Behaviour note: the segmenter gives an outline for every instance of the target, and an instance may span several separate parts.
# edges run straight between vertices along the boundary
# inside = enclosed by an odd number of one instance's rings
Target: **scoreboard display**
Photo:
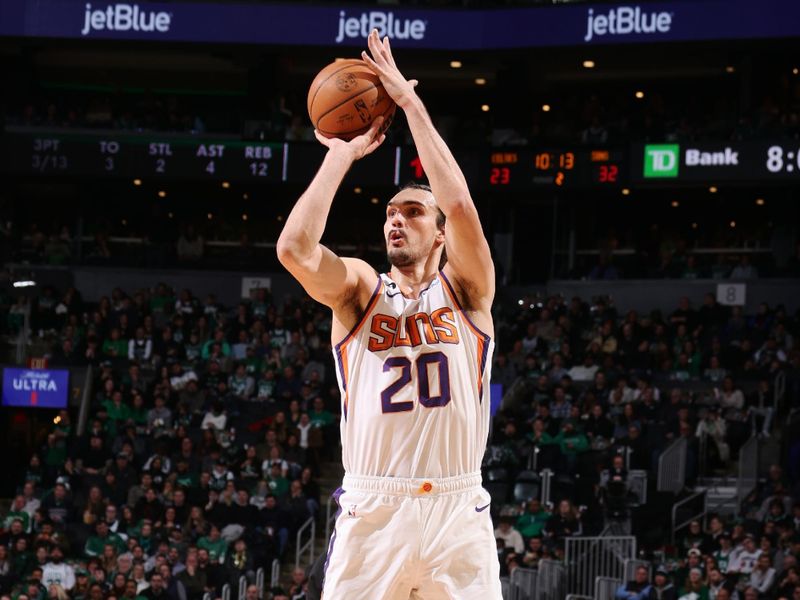
[[[623,173],[621,169],[622,153],[605,150],[550,150],[537,151],[497,151],[490,154],[490,167],[488,173],[488,185],[492,187],[519,187],[542,186],[571,187],[614,186],[622,183]]]
[[[27,135],[7,134],[1,138],[4,170],[14,174],[25,174],[151,178],[174,178],[282,181],[284,144],[230,140],[213,140],[159,136],[117,136],[101,135],[96,137],[84,135]]]
[[[0,171],[11,176],[56,176],[78,178],[166,179],[309,183],[319,168],[326,150],[317,142],[268,142],[180,135],[55,132],[34,130],[8,132],[0,136]],[[618,186],[625,180],[624,152],[606,149],[520,149],[456,150],[456,158],[473,189],[521,191],[537,188],[584,188]],[[421,160],[413,147],[384,145],[372,154],[355,163],[346,180],[361,185],[398,185],[410,181],[426,181],[426,175]]]

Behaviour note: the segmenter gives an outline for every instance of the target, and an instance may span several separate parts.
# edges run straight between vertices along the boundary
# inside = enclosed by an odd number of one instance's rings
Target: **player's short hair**
[[[405,191],[403,190],[413,189],[425,191],[432,194],[432,190],[430,186],[426,184],[422,184],[414,182],[409,182],[401,187],[399,191]],[[439,228],[444,227],[446,221],[446,217],[444,213],[438,205],[436,205],[437,212],[437,216],[436,223]]]

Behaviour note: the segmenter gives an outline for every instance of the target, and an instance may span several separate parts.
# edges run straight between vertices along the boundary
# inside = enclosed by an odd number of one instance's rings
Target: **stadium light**
[[[591,69],[595,67],[595,62],[592,60],[584,60],[582,64],[584,68],[589,69]]]
[[[551,110],[551,106],[549,104],[546,104],[542,105],[542,111],[544,112],[548,112]]]
[[[490,106],[487,104],[483,104],[482,106],[481,104],[481,109],[483,112],[487,112],[490,110]]]
[[[638,99],[643,99],[644,97],[644,92],[639,90],[635,92],[635,97]]]
[[[462,67],[462,62],[458,60],[454,60],[450,61],[450,67],[454,69],[457,69]]]
[[[160,190],[157,195],[161,198],[165,198],[167,194],[166,195],[166,191],[162,190]]]
[[[14,281],[13,283],[13,287],[16,288],[23,288],[36,286],[36,282],[33,280],[27,279],[29,280],[22,280]]]
[[[765,204],[765,200],[762,198],[757,198],[755,202],[757,206],[764,206]]]
[[[621,191],[622,195],[627,196],[631,194],[630,189],[626,188],[623,188]]]
[[[731,74],[735,72],[735,67],[731,65],[727,65],[725,69],[726,73],[727,73]]]
[[[709,187],[709,192],[713,194],[716,193],[717,193],[718,189],[717,187],[712,185],[712,186]]]
[[[142,180],[138,178],[137,178],[133,180],[133,185],[139,187],[137,186],[141,186],[142,182]]]
[[[486,83],[486,79],[481,77],[477,78],[474,81],[476,85],[485,85]]]
[[[225,189],[229,189],[230,187],[230,182],[226,181],[223,181],[221,184],[222,188]]]
[[[675,208],[679,207],[680,204],[679,203],[677,200],[673,200],[671,203],[671,205],[674,209]]]

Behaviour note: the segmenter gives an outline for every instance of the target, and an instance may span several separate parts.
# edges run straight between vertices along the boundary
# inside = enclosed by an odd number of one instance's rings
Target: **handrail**
[[[202,600],[212,600],[212,596],[210,592],[205,592],[203,595]]]
[[[773,385],[773,406],[774,414],[777,415],[781,404],[785,395],[786,381],[785,371],[779,371],[775,377]]]
[[[706,473],[707,452],[708,444],[708,431],[703,430],[699,436],[698,451],[698,477],[705,477]]]
[[[225,583],[222,587],[221,592],[221,599],[224,600],[230,600],[231,592],[231,587],[229,583]]]
[[[300,568],[301,561],[301,557],[307,550],[308,554],[308,564],[312,564],[314,559],[314,545],[316,529],[315,519],[309,518],[299,529],[296,536],[296,553],[295,568]],[[303,544],[301,543],[303,531],[310,529],[310,533],[308,541]]]
[[[336,514],[334,511],[334,505],[337,505],[333,495],[328,497],[326,509],[325,530],[325,535],[324,540],[329,540],[336,518]],[[337,508],[338,511],[338,505]]]
[[[273,559],[271,567],[271,572],[270,587],[272,588],[278,586],[280,581],[280,561],[277,559]]]
[[[614,600],[616,590],[622,582],[616,578],[604,576],[598,576],[595,580],[595,600]]]
[[[92,389],[94,381],[93,376],[93,368],[90,362],[86,368],[80,406],[76,431],[77,436],[82,436],[85,432],[92,396]]]
[[[545,469],[540,473],[541,479],[541,502],[543,506],[547,506],[551,501],[551,483],[553,472],[549,469]]]
[[[245,600],[247,587],[248,587],[248,583],[247,579],[245,575],[241,575],[238,581],[238,587],[237,600]]]
[[[739,453],[738,474],[736,486],[737,509],[741,508],[742,503],[746,497],[753,489],[757,485],[758,476],[759,444],[757,435],[752,435],[740,449]]]
[[[673,505],[671,516],[672,522],[671,539],[671,543],[674,544],[677,531],[687,526],[690,522],[703,517],[707,511],[707,491],[703,490],[687,497]],[[703,508],[702,512],[693,515],[688,519],[679,524],[676,524],[677,514],[678,509],[701,496],[703,497]]]
[[[258,596],[259,600],[261,600],[264,596],[264,590],[265,572],[263,567],[259,567],[256,571],[255,584],[258,591]]]
[[[685,437],[681,436],[674,440],[661,454],[658,460],[658,469],[657,490],[660,492],[668,492],[677,493],[681,491],[685,485],[686,471],[686,459],[688,448],[688,442]]]

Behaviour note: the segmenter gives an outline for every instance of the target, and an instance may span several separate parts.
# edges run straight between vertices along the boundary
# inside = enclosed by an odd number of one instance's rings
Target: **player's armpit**
[[[361,311],[367,304],[376,284],[377,274],[367,263],[359,259],[338,257],[333,251],[318,243],[316,247],[309,255],[303,257],[287,252],[278,255],[282,264],[298,281],[309,295],[317,301],[331,308],[343,325],[348,326],[347,321],[353,320],[353,326]]]

